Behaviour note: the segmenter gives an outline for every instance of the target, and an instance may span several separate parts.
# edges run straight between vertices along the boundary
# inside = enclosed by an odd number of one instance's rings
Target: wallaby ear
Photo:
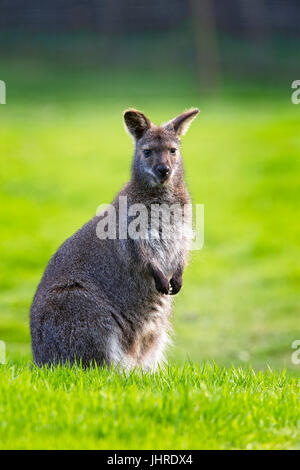
[[[199,112],[199,109],[195,108],[189,110],[184,112],[167,123],[166,123],[164,127],[173,131],[174,131],[177,136],[179,136],[184,135],[187,131],[192,121],[196,116]]]
[[[151,121],[141,112],[134,109],[129,109],[124,111],[124,118],[125,128],[136,140],[142,137],[145,132],[151,127]]]

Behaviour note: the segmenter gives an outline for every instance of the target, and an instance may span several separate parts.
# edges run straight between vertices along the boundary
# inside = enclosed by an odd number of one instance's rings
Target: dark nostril
[[[162,176],[167,176],[169,174],[170,170],[171,169],[167,166],[163,165],[159,165],[157,168],[158,173]]]

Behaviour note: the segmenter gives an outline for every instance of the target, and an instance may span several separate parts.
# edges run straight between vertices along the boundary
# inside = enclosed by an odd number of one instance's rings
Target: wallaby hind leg
[[[52,294],[43,305],[33,306],[31,327],[32,333],[32,345],[34,360],[38,365],[53,363],[53,364],[69,362],[73,364],[75,360],[85,366],[96,363],[101,366],[105,363],[110,363],[108,351],[109,325],[105,325],[103,321],[104,316],[93,297],[89,297],[88,292],[74,291],[65,289],[63,292]]]

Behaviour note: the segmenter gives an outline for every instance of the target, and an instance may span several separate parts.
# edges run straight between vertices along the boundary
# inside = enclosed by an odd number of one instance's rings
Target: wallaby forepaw
[[[167,278],[159,278],[155,280],[155,284],[157,291],[168,296],[170,288],[169,282]]]
[[[182,286],[182,278],[180,277],[177,278],[173,277],[170,281],[170,285],[171,287],[169,293],[170,295],[174,295],[178,293],[180,290]]]

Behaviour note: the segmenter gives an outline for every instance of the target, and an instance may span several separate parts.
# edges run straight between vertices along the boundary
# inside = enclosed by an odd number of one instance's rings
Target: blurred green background
[[[142,2],[116,2],[121,7],[106,11],[107,2],[68,2],[69,10],[59,11],[58,2],[45,2],[44,9],[33,2],[2,2],[0,79],[5,81],[7,89],[6,105],[0,105],[0,224],[0,339],[6,342],[8,361],[30,361],[29,307],[34,293],[49,258],[63,241],[94,215],[98,204],[109,203],[129,177],[133,143],[123,130],[122,111],[131,106],[142,110],[156,123],[164,122],[191,106],[199,106],[201,113],[183,140],[182,149],[188,186],[194,202],[205,204],[205,244],[201,251],[193,252],[184,276],[184,287],[174,303],[174,346],[169,353],[169,360],[216,361],[219,365],[248,364],[256,368],[285,367],[299,374],[300,367],[291,363],[292,341],[299,339],[300,233],[299,213],[300,153],[299,119],[300,107],[291,103],[291,82],[300,78],[298,57],[300,38],[294,24],[300,11],[295,2],[288,2],[290,14],[284,25],[276,23],[282,2],[273,2],[277,10],[270,16],[271,2],[233,2],[226,13],[220,3],[205,0],[199,10],[195,2],[168,1],[169,8]],[[12,13],[13,3],[20,6],[17,16]],[[104,7],[93,16],[95,5]],[[104,21],[105,14],[115,22]]]

